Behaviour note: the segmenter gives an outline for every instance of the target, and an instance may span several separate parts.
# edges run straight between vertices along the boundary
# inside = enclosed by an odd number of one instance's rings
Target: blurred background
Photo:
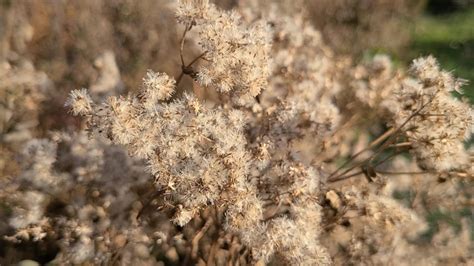
[[[465,94],[470,98],[471,103],[474,103],[474,0],[429,0],[425,10],[418,19],[412,31],[412,41],[410,44],[410,52],[404,56],[411,58],[429,53],[435,55],[439,60],[444,68],[453,70],[455,74],[470,81],[464,89]]]
[[[443,68],[453,71],[456,76],[472,81],[464,89],[465,94],[474,102],[474,0],[325,0],[309,1],[302,5],[309,18],[317,28],[321,31],[326,42],[339,53],[352,54],[357,61],[369,57],[377,53],[388,53],[399,66],[406,67],[415,58],[431,54],[438,58]]]
[[[21,57],[29,59],[37,69],[46,73],[60,91],[67,92],[71,89],[83,87],[89,88],[99,79],[101,66],[99,58],[109,51],[113,54],[125,88],[137,88],[147,68],[176,75],[180,71],[176,48],[178,36],[173,16],[173,0],[154,0],[66,1],[0,0],[0,57],[13,59]],[[439,59],[443,68],[452,70],[457,76],[474,81],[474,0],[298,0],[292,1],[278,0],[287,6],[288,12],[301,12],[321,31],[326,42],[339,54],[349,54],[359,60],[377,53],[388,53],[397,64],[405,67],[412,59],[422,55],[432,54]],[[229,9],[249,1],[245,0],[214,0],[220,7]],[[474,97],[474,86],[472,81],[464,90],[472,101]],[[63,98],[64,93],[59,93],[58,97]]]

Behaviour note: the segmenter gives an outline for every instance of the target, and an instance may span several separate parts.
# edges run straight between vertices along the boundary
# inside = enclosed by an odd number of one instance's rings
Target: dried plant
[[[104,50],[95,61],[96,75],[89,88],[71,91],[65,105],[72,115],[81,117],[81,132],[53,131],[28,141],[20,139],[23,149],[17,153],[19,169],[0,180],[0,204],[1,264],[33,257],[42,263],[129,265],[193,264],[204,265],[253,264],[320,265],[344,264],[377,265],[396,263],[403,265],[469,264],[473,262],[470,234],[474,172],[473,151],[466,143],[474,131],[473,110],[469,104],[450,95],[454,90],[461,94],[464,81],[441,69],[433,56],[415,59],[408,71],[393,66],[388,56],[378,55],[368,61],[358,63],[349,57],[339,55],[323,42],[323,37],[298,10],[281,10],[283,5],[245,5],[244,1],[233,11],[224,11],[205,0],[177,2],[175,17],[180,32],[174,41],[175,70],[162,72],[142,69],[142,84],[124,94],[123,54]],[[32,70],[24,75],[21,68],[6,68],[0,75],[10,82],[0,88],[8,96],[12,87],[40,92],[39,72]],[[23,110],[21,97],[33,97],[35,105],[43,99],[24,93],[13,98],[14,107]],[[23,117],[5,121],[9,132],[21,125]],[[124,5],[143,13],[148,4],[134,6],[126,1],[116,1],[116,5]],[[30,247],[34,254],[23,251],[21,247]]]
[[[1,66],[0,71],[0,78],[2,81],[0,85],[0,121],[1,143],[14,142],[20,142],[32,137],[32,131],[38,124],[38,114],[37,110],[41,108],[41,104],[44,102],[48,92],[52,90],[52,85],[45,73],[35,70],[31,62],[23,59],[11,60],[0,61]]]
[[[410,27],[426,5],[426,1],[422,0],[361,0],[357,1],[349,0],[262,0],[258,1],[241,0],[236,2],[242,7],[266,14],[275,7],[283,13],[292,16],[297,12],[305,17],[307,22],[312,24],[320,33],[326,44],[336,52],[358,56],[370,49],[385,51],[400,54],[410,45]]]

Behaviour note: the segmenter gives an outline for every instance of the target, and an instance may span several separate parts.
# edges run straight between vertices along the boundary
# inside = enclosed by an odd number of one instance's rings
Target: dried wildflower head
[[[471,136],[473,122],[472,109],[468,103],[452,97],[451,92],[460,90],[463,81],[453,77],[451,73],[441,70],[435,58],[431,56],[414,60],[409,72],[411,76],[403,75],[399,72],[392,72],[391,68],[383,57],[377,56],[370,64],[356,67],[352,74],[356,80],[352,82],[352,87],[358,100],[372,108],[379,110],[378,115],[396,129],[397,128],[407,138],[410,149],[423,169],[445,172],[456,169],[466,169],[469,164],[469,157],[465,150],[463,142]]]
[[[150,173],[154,176],[157,189],[162,194],[165,205],[174,209],[173,222],[181,226],[185,225],[207,206],[216,205],[226,208],[224,222],[226,230],[238,234],[245,245],[253,250],[253,258],[268,260],[275,254],[280,254],[291,263],[329,262],[330,260],[317,240],[319,229],[320,206],[315,202],[319,189],[319,177],[313,168],[294,162],[285,155],[293,138],[298,138],[299,130],[285,139],[283,135],[287,132],[281,124],[297,123],[299,113],[286,115],[284,111],[279,113],[280,117],[269,134],[278,148],[269,154],[275,161],[267,165],[268,169],[259,169],[253,166],[254,159],[246,147],[248,144],[243,130],[247,119],[241,111],[220,107],[210,108],[195,98],[185,94],[183,98],[168,102],[158,101],[148,104],[155,96],[147,91],[149,87],[145,86],[139,96],[111,97],[103,105],[94,105],[96,109],[91,115],[89,126],[100,128],[103,134],[114,142],[125,146],[131,155],[146,159]],[[277,208],[275,216],[267,219],[267,224],[263,223],[265,210],[262,204],[259,194],[275,197],[284,208]],[[290,230],[291,238],[276,236],[271,233],[277,230]],[[285,224],[291,226],[279,225],[277,217],[285,217]],[[279,160],[281,150],[290,162]],[[306,237],[302,227],[312,232],[312,237]],[[251,168],[253,168],[258,179],[251,180]],[[310,207],[303,207],[310,201]],[[265,250],[258,250],[264,244]],[[259,170],[266,174],[259,175]],[[312,130],[318,130],[316,125]]]
[[[352,81],[350,83],[351,88],[356,97],[357,100],[364,104],[362,105],[377,110],[376,114],[382,117],[387,115],[387,110],[393,110],[397,108],[395,103],[389,102],[390,96],[398,85],[400,81],[398,77],[400,74],[393,70],[393,66],[390,58],[386,55],[378,54],[371,61],[357,66],[351,70]]]
[[[195,98],[187,95],[183,98],[169,103],[156,101],[162,97],[159,90],[164,86],[168,86],[174,83],[166,75],[157,76],[150,74],[139,97],[119,98],[111,97],[106,104],[102,104],[102,112],[109,114],[105,116],[93,114],[92,121],[111,139],[118,144],[125,145],[131,154],[147,159],[150,172],[154,175],[158,189],[166,191],[165,194],[171,194],[170,203],[177,207],[175,220],[179,225],[184,225],[202,208],[210,204],[223,200],[221,194],[226,190],[235,186],[239,187],[244,186],[248,170],[249,159],[245,149],[245,139],[243,135],[242,120],[238,111],[213,110],[203,105]],[[71,97],[72,105],[75,106],[75,98]]]
[[[13,217],[11,218],[9,222],[12,227],[16,229],[24,228],[28,227],[32,225],[39,224],[43,223],[44,216],[44,212],[47,204],[47,197],[43,194],[39,192],[33,191],[28,191],[22,195],[22,197],[18,199],[20,203],[17,208],[15,208]],[[41,236],[45,236],[44,232],[42,232]],[[40,239],[43,237],[37,237]]]
[[[264,21],[260,21],[247,25],[235,11],[226,12],[218,10],[215,6],[205,1],[185,1],[180,4],[177,13],[178,21],[185,24],[188,30],[191,26],[198,29],[198,43],[203,51],[203,62],[197,70],[197,79],[203,85],[214,88],[221,93],[231,93],[233,102],[243,104],[250,101],[262,91],[266,86],[269,73],[268,58],[271,46],[270,45],[271,40],[269,31]]]
[[[66,102],[65,106],[70,107],[71,112],[75,115],[86,115],[92,113],[93,109],[93,103],[92,99],[89,94],[88,94],[86,89],[82,88],[84,89],[78,90],[74,90],[70,92],[70,96],[68,101]]]
[[[300,163],[293,162],[289,157],[281,161],[274,159],[267,167],[263,175],[259,177],[260,185],[259,194],[268,201],[274,203],[273,208],[266,209],[266,227],[259,235],[255,229],[240,234],[244,236],[243,240],[249,239],[255,257],[270,261],[275,257],[282,260],[287,264],[330,265],[331,260],[326,250],[319,242],[319,236],[321,232],[321,207],[317,202],[320,178],[315,170]],[[275,153],[273,156],[278,157]]]
[[[420,165],[426,168],[441,171],[463,168],[469,166],[469,157],[464,148],[463,142],[471,136],[474,122],[471,107],[466,103],[452,97],[450,92],[457,90],[460,83],[453,78],[451,74],[440,70],[437,61],[432,57],[416,59],[411,68],[413,74],[416,79],[405,79],[395,93],[398,104],[397,112],[394,117],[396,126],[400,126],[409,120],[406,126],[406,135],[412,143],[413,151]]]
[[[146,76],[143,80],[144,89],[141,96],[147,101],[143,104],[147,105],[147,109],[152,109],[154,105],[161,101],[167,100],[171,97],[174,92],[175,88],[175,80],[167,75],[163,73],[156,73],[148,69]]]
[[[34,127],[37,126],[41,108],[53,86],[46,74],[35,69],[32,62],[20,57],[15,60],[6,60],[6,57],[0,57],[0,142],[13,144],[25,141],[31,138],[34,132]]]
[[[53,165],[56,161],[57,144],[46,139],[33,139],[26,144],[22,152],[23,161],[22,162],[23,170],[19,178],[25,181],[33,188],[43,191],[56,191],[64,184],[65,178],[62,176],[54,172]]]
[[[178,7],[176,11],[176,17],[177,21],[183,24],[188,25],[195,25],[199,21],[204,19],[208,19],[210,5],[208,0],[179,0]]]
[[[133,246],[146,242],[147,248],[153,246],[147,235],[150,229],[144,226],[139,229],[135,227],[137,213],[136,206],[139,194],[136,189],[148,183],[149,176],[143,173],[144,166],[131,161],[121,148],[96,140],[90,140],[86,134],[72,134],[60,133],[53,136],[54,141],[46,139],[32,140],[27,144],[22,154],[23,171],[19,178],[8,181],[3,180],[2,185],[6,184],[17,188],[16,192],[6,196],[2,194],[2,198],[12,209],[12,214],[7,221],[14,234],[4,238],[15,243],[25,241],[33,244],[46,245],[51,236],[59,236],[62,241],[55,243],[58,248],[54,263],[64,264],[94,262],[109,263],[118,249],[123,249],[128,256],[136,257],[141,254],[139,259],[150,259],[139,252],[135,252]]]

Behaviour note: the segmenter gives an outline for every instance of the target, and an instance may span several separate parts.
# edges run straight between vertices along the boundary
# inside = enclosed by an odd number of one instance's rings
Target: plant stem
[[[373,141],[365,148],[353,155],[347,160],[339,167],[333,172],[330,174],[329,178],[330,178],[352,161],[359,156],[365,152],[368,151],[383,141],[387,138],[392,134],[394,133],[395,129],[396,128],[392,128],[390,129]]]
[[[431,103],[434,98],[431,98],[429,101],[423,104],[404,121],[401,125],[396,128],[392,128],[375,140],[366,148],[353,155],[353,156],[337,169],[328,177],[328,180],[338,180],[346,174],[358,167],[360,167],[367,163],[372,162],[376,157],[379,154],[391,145],[398,135],[402,129],[411,119],[417,115],[430,103]],[[381,143],[386,139],[387,139],[382,145],[377,148],[372,156],[360,162],[355,164],[340,174],[336,175],[340,169],[344,168],[347,164],[351,163],[356,157],[365,152],[369,150],[380,143]]]

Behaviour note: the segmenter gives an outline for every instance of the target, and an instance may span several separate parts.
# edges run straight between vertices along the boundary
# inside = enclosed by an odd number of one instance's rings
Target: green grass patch
[[[407,56],[411,59],[421,56],[425,56],[431,54],[437,57],[443,69],[452,71],[455,76],[469,80],[469,83],[463,87],[464,93],[470,100],[474,104],[474,8],[463,11],[441,16],[435,16],[423,15],[417,22],[413,30],[413,44]]]

